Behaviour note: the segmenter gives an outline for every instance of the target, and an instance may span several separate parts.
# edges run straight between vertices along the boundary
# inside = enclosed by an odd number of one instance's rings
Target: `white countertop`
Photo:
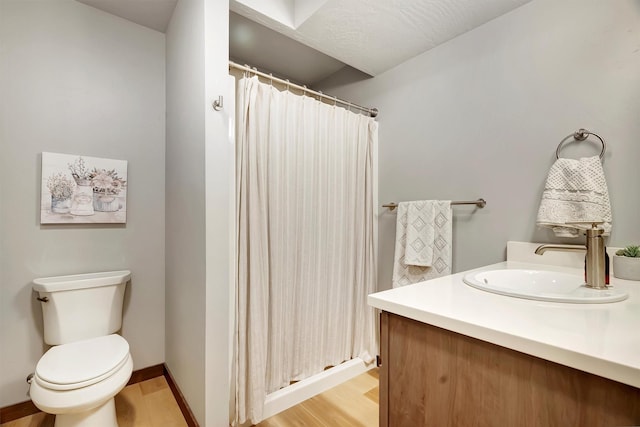
[[[536,301],[500,295],[473,288],[462,281],[463,277],[471,271],[512,268],[558,271],[583,276],[583,269],[509,261],[369,295],[368,304],[382,310],[548,360],[640,388],[640,282],[622,280],[611,277],[611,286],[629,293],[629,297],[625,301],[603,304],[577,304]]]

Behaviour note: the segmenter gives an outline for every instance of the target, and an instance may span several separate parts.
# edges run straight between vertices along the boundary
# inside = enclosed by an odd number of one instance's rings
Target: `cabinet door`
[[[640,425],[640,389],[623,384],[552,362],[389,313],[383,313],[381,331],[380,408],[380,425],[390,427],[421,427],[509,426],[530,427],[565,426],[609,426]]]

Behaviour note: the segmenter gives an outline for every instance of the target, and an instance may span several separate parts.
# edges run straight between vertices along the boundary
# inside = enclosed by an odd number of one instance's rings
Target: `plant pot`
[[[640,258],[615,255],[613,258],[613,272],[615,277],[620,279],[640,281]]]
[[[93,207],[95,211],[104,212],[117,212],[120,208],[120,203],[119,198],[115,195],[107,195],[94,192],[93,197]]]
[[[69,213],[71,205],[71,198],[61,199],[57,198],[52,195],[51,198],[51,212],[56,213]]]
[[[90,180],[82,179],[76,179],[76,188],[72,199],[70,211],[72,215],[85,216],[94,215],[93,200],[93,190]]]

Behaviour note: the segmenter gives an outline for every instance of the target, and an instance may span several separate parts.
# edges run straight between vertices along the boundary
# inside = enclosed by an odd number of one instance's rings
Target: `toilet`
[[[33,289],[42,305],[44,328],[44,342],[52,346],[38,361],[29,391],[33,403],[43,412],[55,414],[55,427],[117,427],[114,398],[126,385],[132,374],[133,364],[128,342],[115,332],[121,330],[123,301],[126,284],[131,276],[130,271],[119,271],[41,278],[33,281]]]

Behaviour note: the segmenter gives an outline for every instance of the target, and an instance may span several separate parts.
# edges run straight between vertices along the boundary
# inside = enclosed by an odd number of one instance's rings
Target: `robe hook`
[[[223,108],[223,97],[221,94],[216,101],[215,99],[212,104],[212,108],[216,111],[221,111]]]

